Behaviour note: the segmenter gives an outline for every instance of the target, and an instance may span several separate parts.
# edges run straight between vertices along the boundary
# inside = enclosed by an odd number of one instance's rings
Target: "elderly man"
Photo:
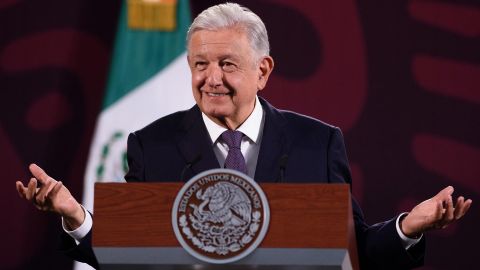
[[[278,110],[256,94],[266,86],[275,63],[269,54],[268,36],[264,25],[260,18],[249,10],[236,4],[229,3],[211,7],[200,14],[193,22],[188,33],[188,61],[192,76],[192,89],[196,105],[187,111],[178,112],[160,119],[129,136],[128,145],[129,171],[125,177],[127,181],[174,181],[181,178],[185,179],[208,169],[230,166],[234,150],[241,160],[233,168],[242,171],[260,182],[276,181],[297,182],[352,183],[342,135],[339,129],[314,119],[294,113]],[[443,228],[466,213],[473,201],[459,197],[454,205],[452,198],[453,188],[447,187],[435,196],[419,204],[408,213],[401,214],[388,221],[370,226],[365,223],[360,208],[353,201],[353,210],[361,269],[407,269],[421,265],[423,261],[425,239],[422,233],[433,228]],[[91,234],[92,218],[61,183],[48,176],[41,168],[33,164],[29,167],[33,175],[27,187],[17,181],[17,190],[21,196],[34,203],[37,208],[58,213],[63,217],[63,226],[67,233],[63,235],[63,247],[69,256],[99,267],[91,248]],[[232,141],[237,141],[237,146],[231,145]],[[36,188],[39,181],[42,185]]]

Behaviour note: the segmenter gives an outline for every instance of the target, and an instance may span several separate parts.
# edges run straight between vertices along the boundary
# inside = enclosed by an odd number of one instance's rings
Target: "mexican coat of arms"
[[[177,238],[185,250],[198,259],[211,263],[227,263],[239,260],[249,254],[260,244],[268,228],[269,218],[269,209],[266,197],[258,185],[249,177],[236,171],[225,169],[215,169],[203,173],[195,177],[186,183],[177,195],[172,212],[172,224]]]

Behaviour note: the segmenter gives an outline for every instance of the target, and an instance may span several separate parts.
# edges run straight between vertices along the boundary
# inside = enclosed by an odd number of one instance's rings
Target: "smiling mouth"
[[[215,97],[220,97],[229,95],[229,93],[218,93],[204,92],[208,95],[206,96]]]

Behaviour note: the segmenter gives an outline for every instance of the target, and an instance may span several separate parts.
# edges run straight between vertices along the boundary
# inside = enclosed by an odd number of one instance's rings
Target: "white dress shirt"
[[[247,119],[236,130],[241,132],[245,135],[242,139],[241,144],[241,151],[245,159],[247,168],[247,175],[254,178],[263,131],[264,123],[264,112],[257,96],[254,109]],[[202,111],[202,117],[213,144],[213,149],[220,166],[223,168],[229,148],[225,141],[221,138],[221,134],[228,129],[221,126],[214,122],[206,115]]]

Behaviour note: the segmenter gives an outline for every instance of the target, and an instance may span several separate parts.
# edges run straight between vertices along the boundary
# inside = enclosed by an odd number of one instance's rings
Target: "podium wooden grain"
[[[357,255],[349,186],[345,184],[266,184],[260,184],[268,199],[270,208],[270,224],[267,234],[258,249],[273,250],[348,250],[351,263],[353,269],[359,269]],[[107,248],[179,248],[180,245],[176,239],[172,228],[171,211],[176,194],[182,188],[182,183],[96,183],[95,188],[93,242],[94,249],[99,250]],[[228,269],[224,265],[221,269]]]

